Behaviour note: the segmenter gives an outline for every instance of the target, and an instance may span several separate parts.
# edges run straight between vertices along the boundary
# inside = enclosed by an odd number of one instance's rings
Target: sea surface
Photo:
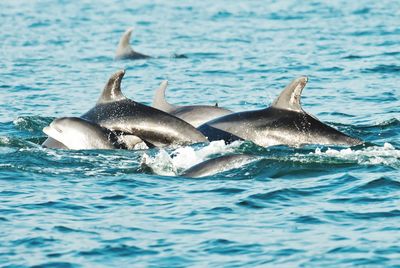
[[[0,267],[359,267],[400,267],[400,1],[176,1],[66,1],[62,0],[36,1],[0,1]],[[296,148],[281,146],[263,148],[248,142],[238,142],[228,145],[221,142],[174,148],[130,151],[124,150],[89,150],[77,151],[46,149],[40,146],[47,136],[41,130],[55,118],[65,116],[79,116],[94,106],[109,76],[120,68],[127,70],[122,85],[124,94],[140,103],[151,104],[154,92],[162,80],[169,79],[167,98],[173,104],[216,104],[237,111],[266,108],[291,80],[305,74],[310,78],[302,97],[303,108],[324,122],[348,134],[366,140],[365,145],[350,148],[315,145]],[[212,176],[195,179],[178,176],[188,167],[216,156],[242,152],[260,156],[258,160]],[[114,61],[114,53],[121,34],[131,26],[135,27],[131,43],[138,52],[151,55],[151,59],[132,61]],[[143,168],[144,161],[153,168]]]

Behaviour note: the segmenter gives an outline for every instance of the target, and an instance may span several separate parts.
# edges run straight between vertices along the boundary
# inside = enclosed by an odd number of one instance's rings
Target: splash
[[[386,143],[382,146],[373,146],[360,150],[353,150],[350,148],[339,150],[328,148],[325,152],[318,148],[314,152],[308,154],[314,156],[319,156],[325,158],[333,158],[345,160],[365,165],[377,165],[400,166],[400,150],[396,149],[394,146],[389,143]],[[296,156],[300,156],[297,153]]]
[[[208,145],[199,149],[188,146],[178,148],[169,154],[166,150],[162,149],[153,157],[152,157],[145,153],[142,158],[141,165],[150,168],[152,172],[159,175],[170,176],[177,176],[180,172],[208,159],[215,155],[228,153],[233,152],[235,148],[239,147],[243,143],[239,141],[226,145],[224,141],[213,141]]]

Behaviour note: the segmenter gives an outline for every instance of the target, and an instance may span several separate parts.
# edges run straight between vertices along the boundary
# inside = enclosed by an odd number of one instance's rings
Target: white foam
[[[171,153],[171,155],[163,149],[160,150],[154,158],[144,153],[142,160],[142,164],[151,168],[153,172],[160,175],[171,176],[175,176],[180,172],[178,171],[184,170],[193,166],[208,159],[211,155],[232,152],[234,148],[239,146],[243,142],[236,142],[226,145],[224,141],[213,141],[208,145],[202,148],[196,150],[195,148],[188,146],[178,148]]]
[[[150,168],[151,168],[152,172],[153,172],[159,175],[168,176],[173,176],[177,175],[177,171],[172,162],[172,159],[167,152],[163,149],[161,149],[154,158],[150,156],[145,153],[144,154],[141,161],[141,164]]]
[[[23,117],[19,117],[17,118],[13,121],[14,126],[15,125],[18,126],[27,122],[26,121]]]
[[[360,164],[370,164],[375,165],[379,164],[390,165],[400,165],[400,150],[396,149],[394,146],[389,143],[386,143],[382,146],[373,146],[360,150],[353,150],[350,148],[339,150],[329,148],[324,152],[319,148],[316,149],[315,152],[308,154],[311,155],[316,155],[324,157],[324,156],[338,158],[346,160],[354,161]],[[301,155],[297,154],[296,157]]]
[[[11,143],[11,141],[9,137],[4,136],[0,136],[0,143],[5,144],[3,145],[7,145]]]

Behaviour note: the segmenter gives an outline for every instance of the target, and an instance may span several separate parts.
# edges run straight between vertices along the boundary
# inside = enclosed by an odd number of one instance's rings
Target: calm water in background
[[[76,3],[60,1],[1,1],[0,6],[1,41],[0,65],[0,266],[13,267],[107,267],[121,265],[144,267],[243,267],[266,266],[295,267],[400,266],[400,136],[400,88],[400,3],[396,1],[365,1],[361,3],[338,1],[301,3],[297,1],[252,1],[234,4],[230,1],[195,1],[123,2],[103,1]],[[42,149],[39,144],[46,138],[40,130],[56,117],[81,115],[93,106],[109,76],[122,67],[128,71],[123,81],[123,93],[137,101],[150,104],[155,89],[163,79],[169,79],[168,101],[178,104],[214,104],[238,111],[265,108],[292,79],[307,74],[310,80],[303,94],[303,109],[343,131],[368,141],[368,146],[348,149],[316,146],[295,149],[285,147],[261,148],[249,143],[237,143],[226,146],[220,142],[176,149],[141,151],[69,151]],[[261,160],[203,179],[187,179],[173,175],[202,160],[233,152],[245,152],[262,156]],[[148,60],[114,62],[113,55],[120,36],[130,26],[135,26],[132,43],[136,50],[155,57]],[[156,174],[140,168],[143,157],[149,161]],[[173,54],[185,54],[187,58],[174,58]]]

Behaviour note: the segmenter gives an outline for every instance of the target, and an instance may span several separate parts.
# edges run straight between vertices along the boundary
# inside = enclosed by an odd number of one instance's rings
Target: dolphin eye
[[[57,132],[62,133],[62,130],[60,129],[56,126],[54,126],[54,128]]]

